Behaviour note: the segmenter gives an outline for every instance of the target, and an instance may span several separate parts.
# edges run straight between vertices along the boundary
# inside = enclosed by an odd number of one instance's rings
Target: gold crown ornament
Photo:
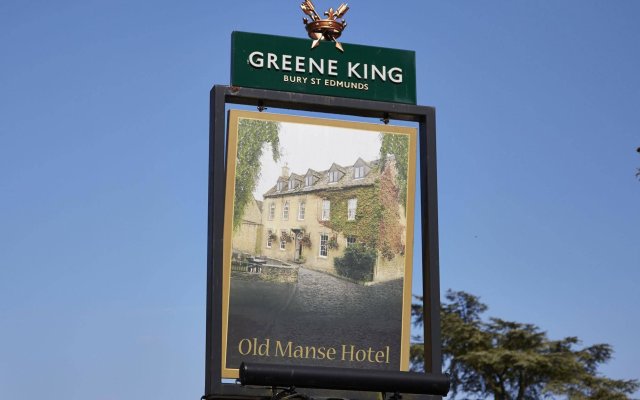
[[[323,14],[328,18],[321,19],[315,9],[314,5],[311,0],[306,0],[301,4],[301,8],[305,14],[312,18],[310,22],[307,18],[303,18],[303,22],[310,38],[313,39],[312,49],[318,46],[321,40],[334,41],[337,49],[344,53],[342,45],[336,39],[340,37],[343,30],[346,28],[347,24],[342,16],[350,9],[346,3],[342,3],[335,11],[331,8]]]

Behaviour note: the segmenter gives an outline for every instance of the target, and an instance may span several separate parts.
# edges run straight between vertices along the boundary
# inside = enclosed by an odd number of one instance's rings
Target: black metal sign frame
[[[209,166],[207,258],[206,354],[205,367],[205,399],[257,398],[273,396],[270,388],[259,388],[222,383],[221,377],[222,325],[222,256],[225,208],[226,160],[226,104],[232,104],[285,109],[414,122],[419,123],[418,164],[420,174],[422,245],[422,281],[424,297],[424,364],[426,373],[441,373],[440,304],[436,148],[436,132],[435,109],[431,107],[286,92],[215,85],[210,92]],[[348,392],[332,391],[332,397],[374,399],[380,394],[373,392]],[[442,396],[418,395],[406,395],[404,399],[440,400]],[[326,397],[327,391],[309,390],[304,393]]]

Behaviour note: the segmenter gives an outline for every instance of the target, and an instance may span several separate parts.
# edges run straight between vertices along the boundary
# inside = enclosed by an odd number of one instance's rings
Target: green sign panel
[[[416,104],[415,52],[410,51],[342,43],[345,52],[338,51],[332,42],[321,42],[318,47],[311,49],[311,40],[278,36],[239,32],[232,32],[232,45],[231,85],[236,86],[334,96],[381,101]]]

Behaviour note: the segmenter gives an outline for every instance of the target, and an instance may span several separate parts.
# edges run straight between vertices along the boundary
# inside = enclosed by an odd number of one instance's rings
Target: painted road
[[[227,368],[237,368],[242,361],[266,362],[330,366],[346,366],[376,369],[399,369],[402,297],[402,279],[370,286],[359,285],[316,271],[300,268],[298,284],[290,284],[240,279],[232,279],[231,288]]]

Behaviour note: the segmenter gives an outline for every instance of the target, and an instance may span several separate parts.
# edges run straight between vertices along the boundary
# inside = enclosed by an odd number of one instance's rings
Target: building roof
[[[304,175],[300,175],[293,173],[291,173],[289,177],[289,179],[293,179],[299,181],[303,181],[304,179]]]
[[[343,173],[344,174],[348,173],[347,172],[346,168],[339,165],[334,162],[330,168],[329,171],[333,171],[337,170]]]
[[[354,179],[354,166],[343,167],[333,163],[332,167],[338,166],[344,174],[337,182],[328,183],[328,173],[331,169],[320,171],[315,171],[310,169],[306,172],[312,171],[319,179],[314,185],[307,187],[303,185],[291,190],[285,188],[278,192],[276,184],[263,194],[264,198],[303,194],[329,190],[336,190],[354,187],[369,186],[373,185],[380,176],[380,170],[377,168],[381,160],[375,160],[366,163],[371,168],[370,172],[363,178]]]
[[[318,179],[322,177],[322,174],[310,168],[309,168],[306,173],[305,176],[310,175],[312,175],[318,178]]]

